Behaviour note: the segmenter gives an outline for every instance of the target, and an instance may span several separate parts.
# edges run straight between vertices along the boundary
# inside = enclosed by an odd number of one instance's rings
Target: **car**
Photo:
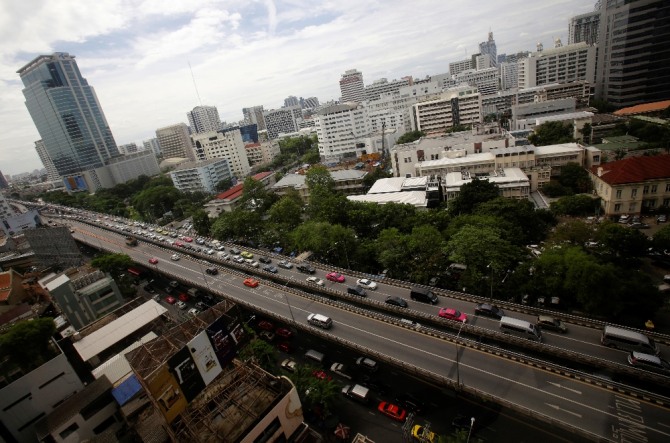
[[[205,240],[202,238],[197,238],[196,241],[197,244],[201,245],[205,244]]]
[[[317,271],[313,267],[307,264],[303,263],[296,266],[296,269],[300,272],[309,274],[313,274]]]
[[[345,278],[342,274],[335,272],[331,272],[326,275],[326,279],[330,281],[341,283],[345,282]]]
[[[253,268],[257,268],[259,267],[259,263],[258,262],[251,259],[245,259],[245,262],[250,266],[255,267]]]
[[[220,259],[225,260],[230,260],[230,255],[228,253],[222,252],[218,252],[217,255],[218,255]]]
[[[260,338],[261,338],[269,342],[271,342],[274,340],[275,336],[275,335],[273,332],[265,330],[264,330],[259,333]]]
[[[359,357],[356,361],[356,365],[360,368],[364,369],[370,372],[375,372],[377,371],[379,366],[377,362],[367,357]]]
[[[663,223],[667,222],[667,216],[664,214],[662,214],[657,217],[657,223]]]
[[[631,218],[629,215],[624,214],[619,217],[618,223],[623,224],[628,224]]]
[[[209,308],[208,307],[204,302],[197,302],[195,305],[197,309],[203,311]]]
[[[293,333],[289,329],[281,327],[275,330],[276,335],[277,335],[285,339],[289,339],[293,337]]]
[[[253,258],[253,254],[247,251],[243,251],[239,254],[243,257],[247,259],[251,259]]]
[[[317,277],[312,276],[305,279],[309,283],[314,284],[320,286],[325,286],[325,284],[323,280]]]
[[[234,247],[230,249],[230,252],[235,255],[240,255],[241,253],[241,251],[237,248]]]
[[[336,362],[332,364],[330,370],[334,373],[339,375],[344,378],[348,379],[352,379],[352,376],[347,373],[347,368],[344,364]]]
[[[262,320],[258,322],[258,327],[263,330],[272,332],[275,328],[274,326],[271,322],[264,320]]]
[[[321,370],[314,370],[312,373],[313,376],[320,380],[332,381],[332,376],[328,375],[325,371]]]
[[[385,303],[390,305],[405,308],[409,307],[408,306],[408,304],[406,300],[400,297],[394,296],[387,296],[385,300]]]
[[[467,315],[457,310],[452,308],[448,308],[444,307],[439,310],[438,315],[439,317],[451,320],[462,322],[467,322]]]
[[[560,320],[550,316],[541,315],[537,317],[536,326],[543,330],[550,330],[562,333],[567,333],[567,328],[564,323]]]
[[[291,269],[293,268],[293,264],[285,260],[281,260],[283,261],[279,261],[277,265],[282,268],[287,269]]]
[[[171,260],[176,261],[180,260],[180,256],[178,254],[174,254],[171,256]]]
[[[169,296],[167,298],[166,296],[165,302],[172,305],[176,303],[177,301],[175,297]]]
[[[187,304],[186,303],[182,301],[178,301],[176,304],[176,305],[179,309],[183,310],[187,308]]]
[[[297,368],[297,362],[291,359],[284,359],[280,365],[281,368],[289,372],[295,372]]]
[[[160,300],[160,296],[161,298],[160,294],[154,294],[152,297],[153,300],[157,302],[161,301]]]
[[[670,363],[667,361],[655,355],[632,351],[627,358],[629,364],[634,367],[650,371],[667,375],[670,375]]]
[[[240,264],[245,263],[245,259],[238,255],[233,257],[233,261]]]
[[[184,237],[184,239],[183,240],[190,243],[191,242],[193,242],[193,239],[190,237]]]
[[[179,247],[183,247],[186,245],[182,242],[180,241],[176,241],[175,240],[174,245]]]
[[[404,422],[407,414],[406,410],[405,410],[394,404],[386,401],[381,401],[378,406],[378,411],[387,416],[395,420],[400,422]]]
[[[275,266],[271,265],[267,264],[269,265],[265,265],[262,269],[267,272],[274,273],[274,274],[278,273],[278,269]]]
[[[633,229],[648,229],[651,227],[648,224],[640,222],[634,222],[628,225],[628,226]]]
[[[262,257],[259,257],[258,261],[262,263],[267,264],[271,263],[272,261],[271,259],[264,256],[260,256]]]
[[[435,433],[427,429],[423,426],[418,424],[413,426],[411,433],[412,437],[420,442],[425,443],[435,443],[436,437]]]
[[[505,316],[505,312],[497,306],[486,303],[482,303],[475,306],[475,315],[479,315],[494,318],[499,319]]]
[[[178,299],[181,301],[185,302],[189,301],[189,297],[188,294],[184,293],[180,293],[178,296]]]
[[[150,264],[156,264],[158,263],[158,259],[154,257],[153,257],[148,260]]]
[[[414,412],[418,414],[421,413],[424,408],[425,404],[422,400],[410,393],[402,393],[397,395],[395,401],[401,406],[409,411]]]
[[[259,286],[259,282],[256,280],[252,278],[246,278],[243,283],[246,286],[253,288],[255,288]]]
[[[357,284],[369,290],[374,290],[377,288],[377,284],[375,282],[368,279],[357,279]]]
[[[209,275],[217,275],[218,273],[218,269],[213,267],[209,268],[206,268],[205,272]]]
[[[197,308],[190,308],[187,313],[188,315],[193,317],[197,316],[200,312]]]
[[[292,353],[293,351],[293,346],[288,342],[281,342],[277,344],[277,348],[281,351],[285,353]]]
[[[215,251],[212,249],[208,249],[206,252],[206,254],[211,255],[213,255]]]

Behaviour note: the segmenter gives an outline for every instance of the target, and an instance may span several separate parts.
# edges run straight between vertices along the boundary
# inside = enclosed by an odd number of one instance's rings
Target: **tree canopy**
[[[418,130],[414,130],[416,131],[411,131],[407,132],[399,137],[396,142],[396,144],[403,144],[412,142],[417,140],[426,135],[425,132]]]
[[[546,122],[536,127],[533,133],[529,135],[528,140],[531,143],[536,146],[543,146],[563,143],[574,142],[572,124],[567,125],[562,122],[554,121]]]
[[[116,279],[117,278],[130,267],[132,267],[134,262],[127,254],[111,253],[96,256],[91,262],[91,266],[109,274]]]
[[[473,213],[476,207],[480,204],[496,198],[500,195],[500,191],[497,185],[487,180],[479,179],[475,177],[469,183],[463,184],[457,197],[451,200],[449,207],[450,212],[455,215],[464,214],[469,214]]]
[[[5,333],[0,336],[0,355],[7,356],[17,365],[33,367],[41,364],[48,360],[53,355],[50,351],[51,338],[56,333],[56,327],[52,318],[41,318],[36,320],[18,322],[14,325]]]

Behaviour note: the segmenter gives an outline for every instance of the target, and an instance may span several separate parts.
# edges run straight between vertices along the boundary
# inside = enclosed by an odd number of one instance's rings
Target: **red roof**
[[[640,104],[631,107],[623,108],[614,112],[615,115],[630,115],[639,114],[662,111],[669,107],[670,107],[670,100],[656,102]]]
[[[245,145],[245,148],[250,148],[259,147],[262,145],[259,143],[250,143]]]
[[[670,179],[670,155],[659,155],[655,156],[645,156],[633,157],[617,161],[606,163],[600,166],[595,166],[591,167],[590,172],[595,175],[600,176],[600,179],[611,185],[625,184],[630,183],[640,183],[647,180],[662,179]]]
[[[0,273],[0,301],[7,301],[11,293],[12,287],[12,276],[13,270]]]
[[[215,198],[221,200],[234,200],[238,198],[242,195],[243,191],[243,182],[242,182],[223,192],[217,195]],[[272,174],[272,172],[262,172],[251,176],[254,180],[258,181],[262,180]]]

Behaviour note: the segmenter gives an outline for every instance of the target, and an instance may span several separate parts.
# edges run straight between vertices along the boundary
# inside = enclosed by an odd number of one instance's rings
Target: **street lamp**
[[[347,269],[351,269],[348,257],[348,254],[346,246],[346,242],[342,242],[342,246],[344,250],[345,254],[345,257],[347,265]],[[340,246],[340,242],[335,242],[336,247],[337,246]]]
[[[490,262],[487,266],[490,270],[490,301],[492,304],[493,294],[493,271],[492,262]]]
[[[283,291],[284,296],[290,313],[292,322],[295,323],[295,321],[291,306],[290,305],[286,292],[287,291]],[[290,277],[284,286],[286,288],[287,288],[289,283],[292,281],[293,277],[294,276],[290,276]]]
[[[474,417],[471,417],[471,425],[468,433],[467,442],[465,443],[469,443],[470,438],[472,431],[474,425],[475,419]]]
[[[462,322],[456,337],[456,365],[457,385],[457,389],[460,389],[460,381],[459,362],[459,339],[461,331],[465,323],[466,323],[466,319],[465,318]]]

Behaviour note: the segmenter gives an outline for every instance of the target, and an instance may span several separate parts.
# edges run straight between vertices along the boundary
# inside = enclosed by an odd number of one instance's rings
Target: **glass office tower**
[[[26,100],[25,104],[41,137],[45,148],[53,162],[59,175],[63,176],[103,166],[106,159],[120,155],[118,149],[94,90],[81,75],[74,57],[67,53],[57,52],[51,55],[40,55],[18,71],[25,87],[23,91]]]

